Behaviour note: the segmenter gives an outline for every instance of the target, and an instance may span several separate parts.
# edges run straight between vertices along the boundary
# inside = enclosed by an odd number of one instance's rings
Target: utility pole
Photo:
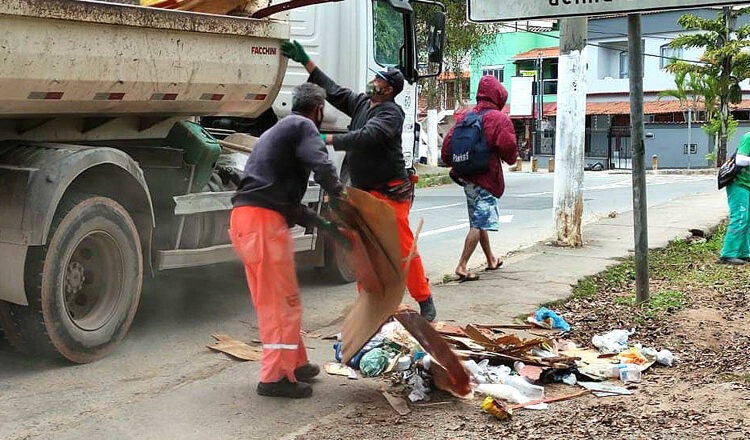
[[[724,163],[726,159],[728,134],[728,126],[727,122],[729,115],[729,98],[725,93],[721,93],[720,99],[721,129],[717,153],[717,167]],[[730,41],[732,30],[734,26],[734,20],[732,16],[732,6],[725,6],[722,10],[726,26],[723,35],[721,46],[725,46]],[[722,57],[722,69],[719,81],[725,84],[729,83],[731,74],[732,60],[729,56]]]
[[[540,148],[543,138],[542,122],[543,118],[543,99],[544,95],[543,88],[543,60],[540,52],[538,56],[536,64],[537,69],[537,95],[536,110],[537,116],[536,120],[537,134],[537,144]]]
[[[578,247],[583,245],[582,231],[584,158],[585,139],[586,95],[585,79],[586,63],[585,51],[587,34],[587,18],[582,17],[560,19],[560,47],[556,128],[554,196],[553,201],[554,222],[558,243],[569,246]]]
[[[632,152],[633,209],[634,217],[634,231],[636,282],[636,298],[639,303],[647,301],[649,296],[648,239],[647,202],[645,171],[644,120],[643,111],[643,48],[641,40],[641,23],[640,14],[628,14],[628,46],[630,97],[631,136]]]
[[[692,103],[689,103],[688,112],[688,169],[690,169],[690,155],[692,154],[693,142],[693,107]]]

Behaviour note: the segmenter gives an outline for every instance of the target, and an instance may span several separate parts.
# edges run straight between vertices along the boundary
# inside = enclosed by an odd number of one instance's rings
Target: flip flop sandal
[[[475,281],[479,280],[479,276],[478,275],[473,273],[470,273],[466,275],[458,275],[457,273],[458,279],[456,280],[460,283],[471,281]]]
[[[488,271],[493,271],[498,269],[502,267],[503,265],[503,260],[498,260],[498,263],[493,267],[491,267],[488,265],[485,270]]]

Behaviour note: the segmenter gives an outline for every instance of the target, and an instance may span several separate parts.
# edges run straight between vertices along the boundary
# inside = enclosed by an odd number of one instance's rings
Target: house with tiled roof
[[[676,59],[697,61],[703,53],[698,49],[671,49],[668,44],[678,35],[685,32],[676,21],[682,14],[689,13],[707,18],[714,18],[718,10],[709,8],[687,11],[673,11],[645,14],[642,18],[642,29],[644,53],[644,112],[646,116],[646,156],[658,155],[661,167],[677,168],[710,166],[705,156],[713,150],[713,142],[702,129],[702,108],[695,108],[689,146],[685,112],[678,100],[658,99],[659,92],[675,88],[673,76],[664,69]],[[590,18],[588,28],[586,88],[587,92],[586,143],[586,160],[588,165],[598,168],[630,168],[630,137],[627,20],[624,15]],[[557,82],[557,60],[559,56],[559,42],[555,35],[534,35],[542,39],[536,47],[525,48],[503,58],[503,78],[510,95],[509,103],[517,92],[512,85],[511,77],[534,76],[534,85],[530,95],[522,97],[531,101],[531,109],[523,114],[515,114],[509,105],[505,109],[514,121],[520,150],[539,158],[541,166],[545,166],[546,159],[554,155]],[[731,109],[740,122],[740,129],[730,141],[730,150],[738,141],[739,135],[750,128],[750,83],[744,81],[745,100]],[[477,83],[482,74],[496,67],[491,55],[497,48],[487,48],[488,55],[474,61],[472,86]],[[737,26],[746,23],[744,18]]]

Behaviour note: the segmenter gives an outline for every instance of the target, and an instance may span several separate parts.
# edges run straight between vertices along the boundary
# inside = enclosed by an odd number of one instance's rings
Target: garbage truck
[[[92,362],[110,353],[125,336],[136,314],[144,279],[176,269],[210,265],[236,259],[227,232],[232,196],[254,138],[290,112],[292,88],[307,79],[300,66],[288,65],[280,50],[281,41],[297,38],[326,73],[354,91],[363,91],[373,69],[398,65],[410,82],[398,99],[406,113],[403,137],[408,167],[418,134],[416,80],[440,73],[445,23],[444,6],[429,0],[347,0],[330,4],[323,0],[293,0],[276,6],[279,12],[263,18],[217,15],[145,7],[124,2],[72,0],[5,0],[0,3],[0,197],[0,324],[7,339],[22,352],[63,357],[74,363]],[[344,259],[314,229],[292,228],[299,263],[323,268],[341,281],[352,280]],[[346,131],[348,117],[328,107],[323,132]],[[319,211],[326,209],[322,190],[312,180],[302,202]],[[346,179],[345,156],[330,150],[330,155]]]

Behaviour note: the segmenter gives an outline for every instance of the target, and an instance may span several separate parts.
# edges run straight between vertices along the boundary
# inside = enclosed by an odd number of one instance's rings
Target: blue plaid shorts
[[[499,228],[499,219],[498,198],[495,197],[488,191],[475,184],[467,182],[464,186],[464,190],[467,198],[467,203],[470,226],[472,228],[489,231],[497,231]]]

